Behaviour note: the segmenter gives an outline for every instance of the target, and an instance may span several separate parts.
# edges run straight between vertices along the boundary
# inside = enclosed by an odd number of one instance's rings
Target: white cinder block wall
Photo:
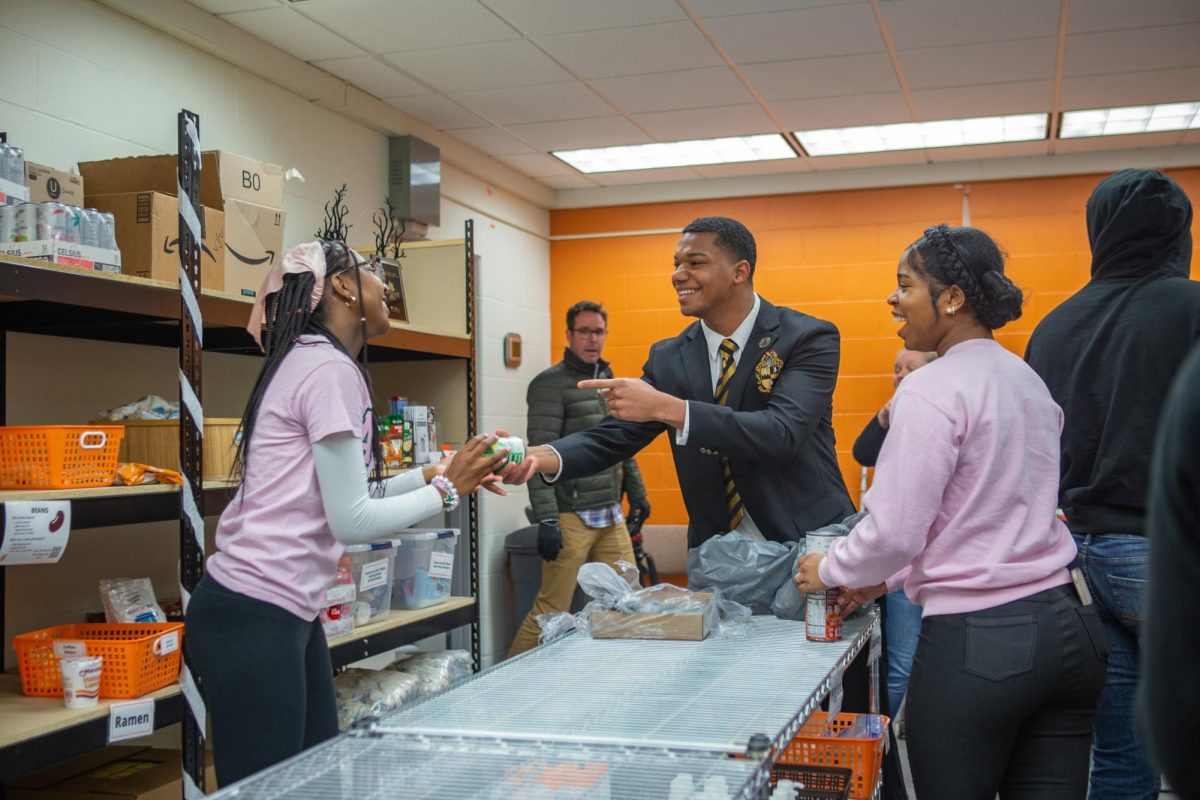
[[[0,129],[34,161],[70,171],[78,161],[176,151],[176,114],[181,107],[200,113],[202,147],[228,150],[298,169],[306,181],[287,181],[283,207],[288,213],[286,243],[309,240],[323,219],[323,205],[341,183],[348,184],[353,241],[371,242],[370,216],[386,193],[387,135],[320,106],[296,94],[90,0],[38,0],[34,2],[4,2],[0,22],[0,50],[6,62],[0,86]],[[459,238],[464,220],[474,218],[480,273],[477,289],[481,430],[505,427],[515,434],[525,433],[524,385],[549,363],[549,211],[490,185],[448,162],[443,164],[442,226],[431,231],[431,238]],[[526,493],[519,489],[506,499],[487,497],[482,507],[481,558],[482,643],[486,663],[502,656],[511,635],[512,603],[503,551],[503,535],[523,524]],[[526,361],[518,371],[503,367],[501,340],[510,331],[523,335]],[[40,336],[21,341],[27,363],[42,363]],[[22,582],[14,576],[8,581],[9,609]],[[174,527],[165,524],[161,535],[174,542]],[[9,395],[21,390],[9,375]],[[205,383],[220,379],[209,371]]]

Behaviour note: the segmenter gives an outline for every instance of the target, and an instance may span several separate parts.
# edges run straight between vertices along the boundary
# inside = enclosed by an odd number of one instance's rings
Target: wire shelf
[[[681,752],[657,748],[590,745],[533,740],[473,739],[396,734],[384,736],[346,735],[212,795],[213,799],[230,798],[249,800],[512,800],[662,800],[666,797],[711,800],[732,800],[755,797],[759,786],[755,784],[757,764],[707,753]],[[680,792],[681,785],[691,785],[692,792]]]
[[[380,720],[377,731],[480,737],[527,738],[743,753],[752,734],[765,733],[775,746],[785,744],[831,688],[831,673],[845,667],[866,642],[875,613],[847,621],[842,642],[807,642],[803,623],[763,616],[752,618],[751,633],[743,637],[715,637],[699,642],[624,640],[596,640],[580,635],[571,635],[503,663],[422,702]]]

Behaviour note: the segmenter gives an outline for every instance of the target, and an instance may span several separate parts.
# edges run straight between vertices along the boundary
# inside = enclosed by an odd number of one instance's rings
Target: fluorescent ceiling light
[[[1090,110],[1067,111],[1063,113],[1060,134],[1062,139],[1193,129],[1200,129],[1200,102],[1175,103]]]
[[[794,133],[810,156],[840,155],[1038,140],[1047,137],[1048,114],[1043,113],[947,120],[800,131]]]
[[[693,166],[796,158],[797,154],[781,134],[758,135],[572,150],[551,152],[555,156],[582,173],[598,173],[670,167]]]

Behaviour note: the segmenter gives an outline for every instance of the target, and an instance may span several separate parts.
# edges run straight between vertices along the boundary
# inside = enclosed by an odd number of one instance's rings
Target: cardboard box
[[[181,755],[179,751],[126,746],[117,746],[98,751],[7,785],[5,791],[6,800],[178,800],[182,795]],[[216,788],[216,777],[209,751],[206,772],[206,790],[210,792]]]
[[[703,604],[697,609],[691,608],[675,613],[624,612],[604,609],[592,610],[590,617],[590,630],[592,638],[601,639],[615,638],[701,641],[715,628],[717,620],[715,601],[712,593],[686,593],[681,591],[681,595],[690,594],[690,604],[699,599]]]
[[[271,266],[282,256],[286,213],[277,209],[238,200],[227,199],[225,206],[225,272],[224,289],[226,293],[250,297],[256,296]]]
[[[283,195],[283,174],[280,166],[223,151],[206,151],[201,153],[201,205],[223,211],[226,200],[240,200],[273,208],[281,208]],[[178,191],[176,155],[131,157],[80,163],[79,168],[90,194],[119,194],[132,192],[155,191],[174,196]]]
[[[16,184],[7,180],[0,179],[0,205],[15,205],[29,201],[29,191],[28,187]]]
[[[84,207],[85,196],[82,177],[28,161],[25,163],[26,173],[26,185],[29,191],[31,202],[59,202],[79,207]]]
[[[122,273],[178,284],[179,268],[178,241],[178,202],[177,197],[157,192],[137,192],[133,193],[106,195],[88,194],[86,200],[89,206],[114,215],[116,240],[123,257]],[[204,235],[201,251],[201,288],[223,291],[225,286],[225,216],[221,211],[204,207]]]
[[[109,250],[55,240],[37,240],[2,245],[2,253],[108,273],[118,274],[122,272],[120,251]]]

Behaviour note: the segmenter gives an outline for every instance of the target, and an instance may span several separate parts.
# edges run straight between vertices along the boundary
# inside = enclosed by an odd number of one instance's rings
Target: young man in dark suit
[[[791,542],[813,529],[842,519],[854,511],[836,460],[831,401],[839,365],[840,336],[833,324],[765,301],[752,289],[757,249],[752,235],[740,222],[722,217],[698,218],[684,229],[675,253],[672,281],[683,315],[700,318],[676,337],[653,344],[641,378],[580,381],[580,388],[595,388],[606,398],[611,417],[593,428],[529,450],[548,482],[592,474],[632,456],[669,428],[672,452],[689,518],[688,547],[697,547],[710,537],[736,529],[748,537]]]

